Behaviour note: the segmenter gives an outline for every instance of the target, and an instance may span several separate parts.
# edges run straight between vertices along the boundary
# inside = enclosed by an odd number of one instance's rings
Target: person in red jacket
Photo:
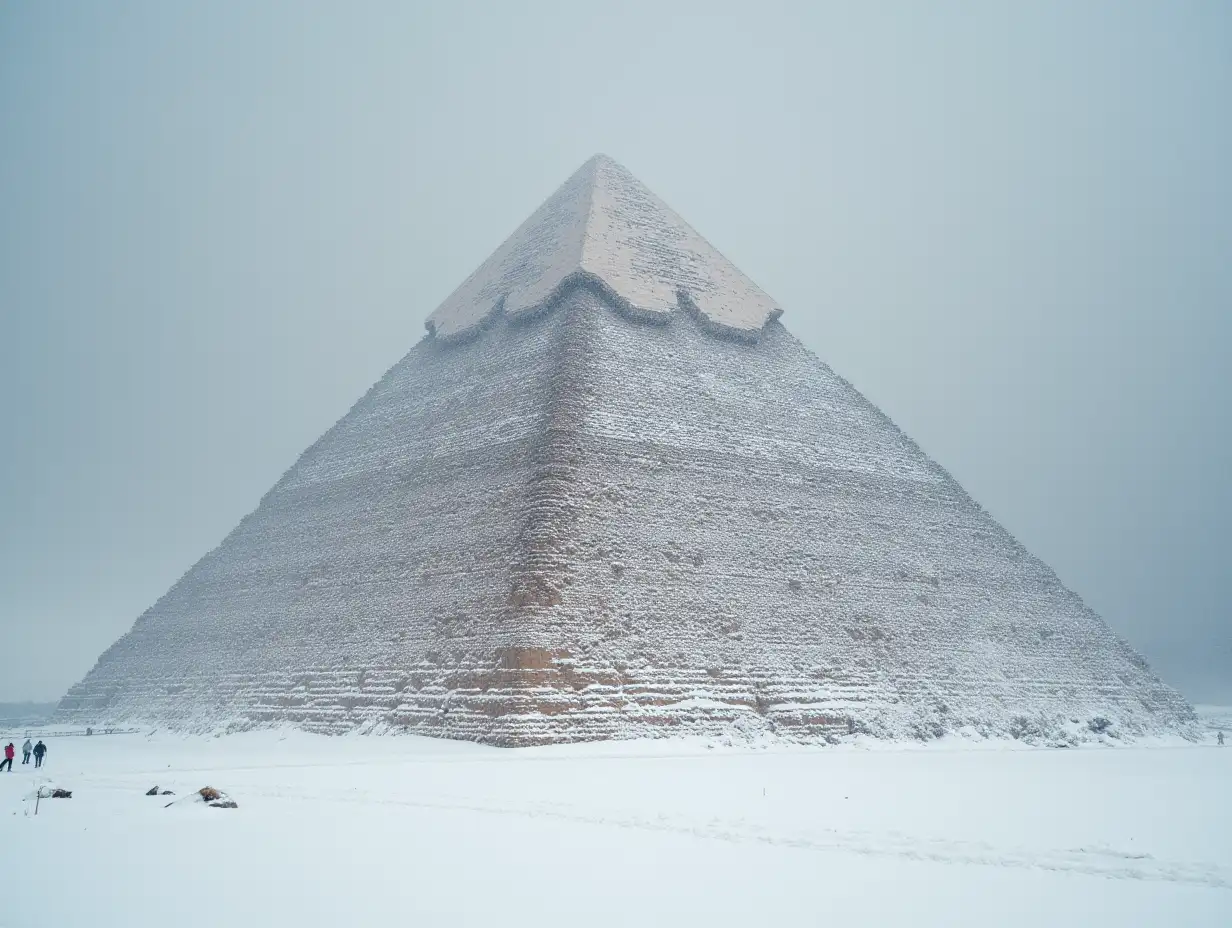
[[[14,745],[11,741],[5,748],[4,752],[5,756],[4,760],[0,762],[0,769],[3,769],[7,764],[8,772],[12,773],[12,766],[15,753],[15,749]]]

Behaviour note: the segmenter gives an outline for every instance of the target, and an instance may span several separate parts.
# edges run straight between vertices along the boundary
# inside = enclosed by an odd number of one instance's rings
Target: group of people
[[[28,764],[32,755],[35,761],[35,768],[41,767],[48,748],[41,739],[33,747],[28,737],[22,746],[23,758],[23,765]],[[15,756],[15,745],[11,742],[6,745],[4,752],[4,759],[0,763],[0,770],[7,768],[7,772],[12,772],[12,767]]]

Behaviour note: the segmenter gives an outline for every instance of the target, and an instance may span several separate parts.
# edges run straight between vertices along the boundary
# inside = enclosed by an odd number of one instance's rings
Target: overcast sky
[[[1232,3],[903,4],[448,3],[296,3],[3,3],[0,20],[0,699],[58,698],[161,593],[229,531],[302,451],[423,335],[423,318],[589,155],[601,150],[621,161],[784,306],[786,326],[876,403],[1191,699],[1232,703],[1232,647],[1228,586],[1232,573]]]

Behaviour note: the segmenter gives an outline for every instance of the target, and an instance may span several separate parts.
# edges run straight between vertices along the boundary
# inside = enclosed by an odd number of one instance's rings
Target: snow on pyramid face
[[[1185,729],[1192,708],[880,412],[784,330],[771,300],[620,167],[601,156],[587,163],[429,318],[429,334],[296,462],[249,516],[150,608],[61,702],[61,718],[85,721],[140,719],[187,728],[286,723],[320,731],[392,730],[514,744],[739,730],[813,742],[857,731],[892,737],[932,737],[955,729],[1042,740]]]

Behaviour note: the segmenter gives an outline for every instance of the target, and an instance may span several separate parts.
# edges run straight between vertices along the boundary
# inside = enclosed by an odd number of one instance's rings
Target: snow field
[[[1031,925],[1228,925],[1232,901],[1232,749],[1207,744],[1049,750],[950,739],[918,748],[871,743],[833,748],[717,747],[701,741],[612,743],[509,750],[418,738],[334,737],[268,730],[210,739],[163,734],[52,738],[43,777],[28,766],[0,776],[0,824],[4,837],[0,926],[322,925],[326,924],[537,925],[560,920],[591,925]],[[225,791],[240,804],[238,810],[216,810],[143,795],[154,784],[182,796],[207,784]],[[72,800],[41,800],[38,817],[23,798],[43,782],[73,790]]]

